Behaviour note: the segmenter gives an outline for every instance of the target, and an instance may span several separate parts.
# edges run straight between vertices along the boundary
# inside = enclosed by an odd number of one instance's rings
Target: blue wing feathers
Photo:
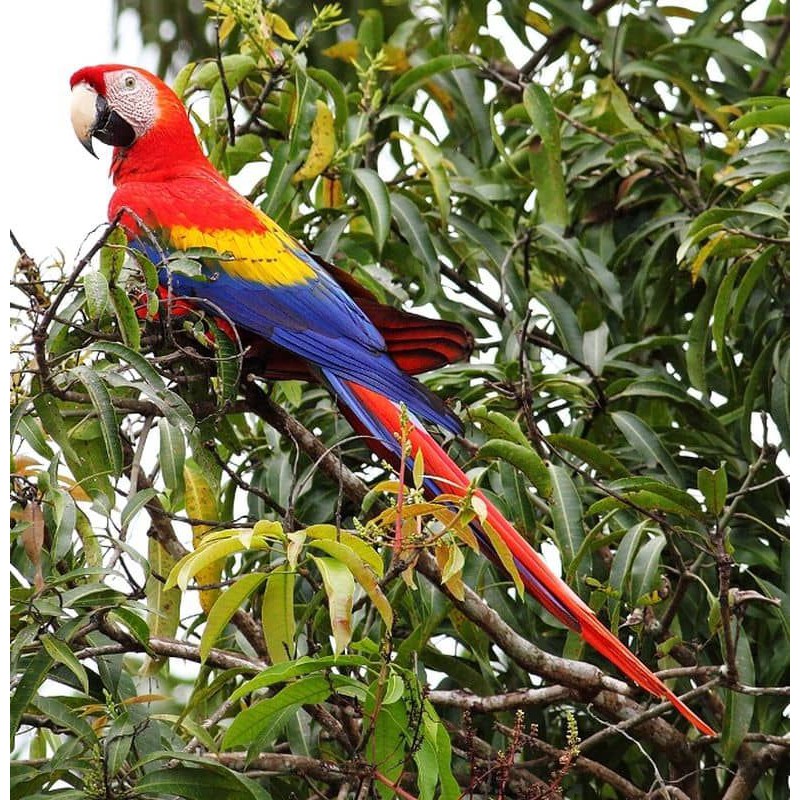
[[[205,300],[236,324],[298,355],[317,368],[339,394],[339,388],[332,385],[335,379],[349,380],[385,395],[395,402],[402,402],[420,418],[454,432],[461,432],[460,422],[439,399],[417,381],[400,370],[388,354],[383,338],[375,326],[338,283],[306,252],[296,254],[313,265],[316,275],[313,280],[289,286],[272,286],[224,273],[224,263],[206,271],[206,280],[195,279],[177,272],[170,274],[163,267],[159,272],[161,283],[171,286],[173,294]],[[135,245],[157,263],[162,260],[154,244],[139,240]]]

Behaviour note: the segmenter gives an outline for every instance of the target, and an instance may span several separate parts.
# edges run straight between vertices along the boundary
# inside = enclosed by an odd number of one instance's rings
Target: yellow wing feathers
[[[305,283],[317,275],[312,267],[298,255],[302,246],[267,218],[265,222],[265,230],[255,231],[224,229],[201,230],[195,227],[175,226],[170,227],[170,237],[174,246],[182,250],[198,247],[209,247],[220,253],[230,253],[235,257],[220,264],[228,274],[267,285],[282,286]]]

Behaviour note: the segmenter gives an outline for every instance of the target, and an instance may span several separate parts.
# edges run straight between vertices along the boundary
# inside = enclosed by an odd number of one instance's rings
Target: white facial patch
[[[111,108],[132,126],[137,138],[147,132],[153,125],[157,117],[157,93],[155,87],[138,73],[129,69],[106,73],[105,80],[106,87],[105,96]]]

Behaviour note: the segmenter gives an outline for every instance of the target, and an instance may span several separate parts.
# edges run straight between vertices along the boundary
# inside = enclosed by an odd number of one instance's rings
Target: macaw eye
[[[136,85],[136,77],[132,74],[127,74],[124,78],[123,82],[124,88],[129,89],[133,89]]]

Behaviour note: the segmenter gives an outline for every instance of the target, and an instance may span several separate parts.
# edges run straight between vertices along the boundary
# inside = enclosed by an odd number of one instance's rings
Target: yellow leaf
[[[457,545],[436,545],[435,552],[436,560],[442,575],[442,582],[458,600],[464,600],[464,586],[462,578],[462,571],[464,564],[464,557]]]
[[[328,57],[350,63],[357,59],[360,49],[360,45],[358,41],[354,39],[339,42],[323,50],[322,54]]]
[[[293,183],[315,178],[323,172],[329,165],[336,150],[336,144],[333,114],[325,102],[321,100],[316,100],[317,113],[311,128],[311,145],[305,162],[292,178]]]
[[[505,541],[488,521],[482,522],[482,528],[490,540],[492,546],[500,560],[503,567],[513,580],[516,588],[520,596],[524,596],[524,586],[513,556]]]
[[[704,245],[700,250],[694,260],[691,266],[691,276],[692,284],[696,283],[703,266],[710,256],[726,235],[722,230],[713,235]]]
[[[550,36],[553,31],[550,20],[541,14],[532,10],[528,10],[525,15],[525,23],[544,36]]]
[[[344,193],[342,189],[341,182],[338,178],[331,179],[323,176],[319,189],[318,198],[318,206],[324,208],[341,208],[345,203]]]
[[[455,117],[456,110],[454,102],[449,92],[435,82],[431,80],[424,83],[424,89],[439,105],[447,117],[451,119]]]
[[[405,50],[396,46],[388,45],[384,45],[383,52],[386,66],[393,71],[401,73],[409,70],[411,66]]]
[[[272,12],[264,12],[264,18],[265,22],[271,29],[272,33],[287,41],[296,41],[297,37],[293,32],[286,21],[279,15]],[[269,38],[269,32],[266,37]]]
[[[221,43],[224,43],[237,24],[235,16],[231,15],[227,15],[223,20],[219,27],[218,37]]]
[[[328,601],[331,627],[334,639],[334,650],[336,654],[343,652],[352,639],[352,611],[355,582],[353,575],[345,565],[332,558],[311,556],[317,566],[322,577]]]
[[[187,460],[184,465],[185,501],[186,513],[191,518],[215,521],[218,517],[217,499],[209,482],[200,467],[193,460]],[[223,560],[217,560],[196,572],[195,579],[199,585],[218,584],[222,574]],[[207,615],[221,592],[219,588],[201,590],[199,599],[203,610]],[[205,534],[211,529],[210,525],[192,525],[194,550],[199,549]]]

